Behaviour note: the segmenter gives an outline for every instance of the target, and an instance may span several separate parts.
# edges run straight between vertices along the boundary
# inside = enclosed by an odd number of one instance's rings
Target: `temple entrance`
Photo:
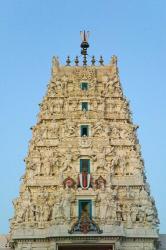
[[[67,245],[69,246],[60,246],[59,245],[58,250],[114,250],[113,245],[69,245],[71,246]]]

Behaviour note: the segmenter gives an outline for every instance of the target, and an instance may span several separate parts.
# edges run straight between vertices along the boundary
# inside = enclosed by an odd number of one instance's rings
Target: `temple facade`
[[[88,44],[85,32],[82,44],[83,65],[79,65],[78,56],[75,60],[75,65],[70,66],[70,57],[68,57],[66,66],[60,65],[58,58],[53,57],[51,78],[48,85],[47,91],[40,105],[40,110],[36,125],[32,127],[32,138],[29,144],[29,150],[25,160],[26,168],[20,188],[19,197],[13,201],[14,209],[14,215],[10,222],[11,227],[10,236],[10,244],[13,249],[58,250],[67,250],[71,249],[88,250],[155,250],[158,246],[158,217],[154,199],[152,198],[145,174],[144,163],[141,153],[140,145],[137,136],[137,125],[133,124],[128,102],[122,91],[117,63],[117,57],[113,55],[109,64],[104,66],[102,56],[99,61],[99,65],[95,65],[95,57],[92,58],[92,65],[87,65],[86,57]]]

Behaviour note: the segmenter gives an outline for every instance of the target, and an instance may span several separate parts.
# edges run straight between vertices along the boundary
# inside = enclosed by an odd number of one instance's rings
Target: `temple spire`
[[[89,31],[86,32],[85,30],[83,31],[80,32],[80,33],[82,41],[81,46],[80,44],[81,49],[81,53],[83,56],[83,66],[86,66],[87,64],[87,57],[88,53],[87,55],[87,50],[89,47],[88,39],[89,37]]]

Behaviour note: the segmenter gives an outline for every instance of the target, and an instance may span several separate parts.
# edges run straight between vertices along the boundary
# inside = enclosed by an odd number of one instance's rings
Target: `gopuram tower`
[[[32,139],[29,145],[29,150],[25,159],[26,169],[20,189],[19,197],[13,201],[14,209],[14,215],[11,221],[10,241],[13,249],[57,250],[156,250],[158,243],[158,226],[159,222],[154,200],[150,194],[149,186],[146,180],[144,165],[136,132],[138,126],[133,124],[128,102],[122,91],[119,76],[116,56],[112,56],[110,64],[105,66],[101,56],[97,65],[94,57],[92,57],[91,64],[87,66],[88,33],[82,31],[81,53],[83,57],[83,64],[79,65],[79,56],[75,60],[75,65],[71,66],[70,58],[68,56],[65,67],[59,64],[58,58],[53,57],[51,78],[45,95],[40,106],[37,124],[32,127]]]

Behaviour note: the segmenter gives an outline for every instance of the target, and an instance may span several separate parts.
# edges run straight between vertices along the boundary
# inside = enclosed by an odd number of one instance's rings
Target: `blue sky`
[[[80,53],[80,30],[86,29],[91,31],[89,54],[98,57],[103,54],[105,63],[109,63],[110,57],[114,54],[118,55],[120,76],[124,92],[130,102],[134,123],[140,125],[138,136],[140,141],[148,179],[151,187],[151,192],[155,199],[161,223],[161,233],[166,233],[166,135],[165,131],[166,125],[166,100],[165,96],[166,90],[166,65],[165,61],[166,47],[166,0],[104,0],[100,1],[94,0],[89,1],[71,0],[0,0],[0,91],[1,95],[0,102],[1,118],[0,129],[1,137],[0,150],[1,156],[0,171],[1,175],[0,182],[0,233],[8,233],[8,220],[13,215],[12,200],[18,195],[20,182],[19,178],[23,175],[25,167],[23,160],[27,153],[28,143],[31,138],[31,132],[29,128],[36,123],[36,116],[39,111],[38,105],[41,101],[50,77],[50,71],[51,59],[53,55],[58,55],[63,65],[68,54],[73,58]]]

